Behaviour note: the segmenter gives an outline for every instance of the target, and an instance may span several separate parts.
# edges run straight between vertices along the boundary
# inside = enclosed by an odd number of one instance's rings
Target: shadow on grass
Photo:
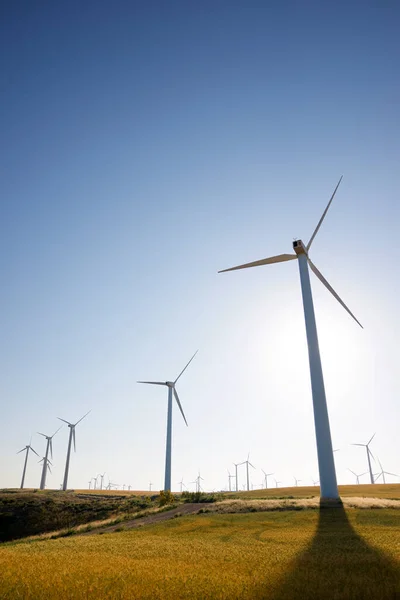
[[[356,533],[349,521],[344,509],[341,505],[334,507],[320,507],[318,526],[314,538],[304,552],[295,559],[288,574],[283,580],[275,593],[261,593],[261,597],[277,600],[332,600],[400,600],[400,576],[399,567],[392,558],[372,547]]]

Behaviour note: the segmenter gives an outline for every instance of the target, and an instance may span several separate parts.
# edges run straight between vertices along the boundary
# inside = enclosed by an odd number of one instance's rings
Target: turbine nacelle
[[[175,386],[175,382],[167,381],[166,380],[165,385],[170,388],[174,388]]]
[[[302,240],[295,240],[293,243],[293,248],[296,254],[298,255],[302,254],[306,254],[307,256],[308,252],[307,249]]]

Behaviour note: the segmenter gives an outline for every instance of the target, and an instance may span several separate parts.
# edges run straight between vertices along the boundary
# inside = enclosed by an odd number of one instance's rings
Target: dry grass
[[[285,497],[300,498],[304,498],[318,496],[320,492],[319,486],[308,486],[302,487],[273,488],[253,490],[248,492],[230,492],[223,494],[227,497],[250,498],[248,499],[263,498],[281,498]],[[361,484],[359,485],[349,485],[339,486],[339,492],[341,497],[370,497],[377,498],[400,499],[400,484]]]
[[[187,599],[194,600],[221,599],[319,600],[323,598],[339,600],[393,600],[400,596],[400,580],[399,576],[400,546],[398,532],[400,512],[392,509],[368,510],[338,508],[338,509],[263,512],[251,514],[208,514],[177,519],[146,529],[85,537],[64,538],[38,543],[5,544],[0,550],[0,599],[49,600],[56,598],[82,600],[90,597],[102,600],[143,599]]]
[[[293,510],[320,509],[320,501],[319,497],[303,499],[257,499],[253,500],[249,499],[229,499],[207,505],[206,511],[220,513],[220,514],[276,511]],[[345,508],[371,509],[379,509],[388,508],[400,510],[400,500],[390,500],[379,498],[349,498],[345,497],[342,502]]]

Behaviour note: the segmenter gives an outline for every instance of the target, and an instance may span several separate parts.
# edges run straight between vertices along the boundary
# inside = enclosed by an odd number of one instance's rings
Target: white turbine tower
[[[231,475],[228,469],[227,473],[228,472],[229,488],[230,493],[232,491],[231,486],[231,480],[235,478],[235,475]]]
[[[298,479],[295,477],[293,477],[295,481],[295,486],[298,487],[298,483],[302,481],[303,480]]]
[[[41,490],[45,489],[46,484],[47,470],[50,470],[49,465],[50,462],[48,456],[50,450],[51,458],[53,458],[52,439],[61,428],[61,425],[52,436],[48,436],[42,433],[38,432],[38,434],[46,438],[47,442],[46,447],[45,456],[43,460],[43,465],[40,486]]]
[[[357,474],[353,471],[351,469],[347,469],[356,477],[356,484],[359,484],[360,483],[359,480],[360,477],[368,473],[369,472],[365,472],[361,474]]]
[[[254,465],[249,461],[249,453],[248,455],[248,459],[239,464],[246,464],[247,482],[247,491],[250,491],[249,478],[249,465],[254,469],[255,469]]]
[[[39,458],[39,454],[32,448],[31,443],[31,439],[30,442],[26,447],[17,452],[17,454],[26,451],[26,454],[24,464],[23,472],[20,489],[23,489],[24,485],[25,478],[27,465],[29,450],[32,450]]]
[[[315,428],[320,479],[321,483],[321,497],[328,499],[338,499],[339,497],[333,453],[328,412],[323,377],[311,287],[308,266],[312,271],[356,322],[362,327],[359,322],[309,258],[309,251],[313,241],[325,217],[342,179],[341,177],[320,220],[317,225],[307,245],[300,240],[293,241],[293,247],[295,254],[283,254],[241,265],[221,271],[222,272],[283,262],[297,259],[299,267],[308,349],[313,403]]]
[[[274,478],[275,484],[276,484],[276,488],[278,488],[278,484],[282,483],[280,482],[282,481],[279,481]]]
[[[137,383],[166,386],[168,389],[168,399],[167,422],[166,450],[165,473],[164,491],[171,491],[171,459],[172,437],[172,396],[173,394],[186,424],[187,425],[187,421],[175,387],[177,382],[194,358],[198,352],[197,350],[190,360],[178,376],[173,382],[169,381],[164,382],[146,381],[139,381]]]
[[[371,484],[375,483],[374,479],[374,475],[372,471],[371,461],[370,460],[370,456],[375,460],[369,448],[369,446],[373,439],[376,434],[375,432],[367,444],[354,443],[353,445],[361,446],[366,448],[368,464]]]
[[[66,423],[70,429],[70,432],[67,453],[65,471],[62,490],[65,491],[67,490],[69,467],[72,442],[73,439],[74,447],[74,451],[76,451],[75,429],[78,424],[91,412],[89,410],[83,417],[74,424],[71,423],[63,419],[58,417],[58,419]]]
[[[235,482],[236,492],[238,492],[238,466],[239,466],[243,463],[233,463],[235,467]]]
[[[265,489],[268,489],[268,476],[271,476],[275,473],[267,473],[262,469],[261,469],[264,474],[265,484]]]

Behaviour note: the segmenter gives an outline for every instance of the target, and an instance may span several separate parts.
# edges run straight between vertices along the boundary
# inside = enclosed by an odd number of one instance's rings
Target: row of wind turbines
[[[293,242],[293,253],[277,255],[226,269],[220,272],[231,271],[296,260],[298,261],[307,339],[316,440],[321,498],[335,500],[339,498],[328,411],[324,383],[318,340],[317,330],[309,272],[309,268],[360,327],[362,325],[350,310],[311,260],[309,254],[313,242],[325,218],[342,180],[341,176],[335,189],[308,243],[304,244],[302,240],[298,239]],[[172,419],[173,397],[187,426],[188,424],[176,388],[176,384],[195,357],[196,352],[174,381],[141,381],[137,383],[161,386],[166,386],[168,390],[167,423],[164,490],[171,490],[171,473]],[[71,444],[73,440],[75,448],[75,427],[85,416],[74,424],[62,419],[70,428],[70,432],[63,486],[63,490],[67,489]],[[48,448],[51,452],[51,442],[52,437],[45,436],[48,442],[44,459],[41,486],[45,484],[47,469],[49,469]],[[370,441],[366,446],[371,478],[371,483],[373,483],[369,446]],[[33,450],[29,444],[25,449],[26,455],[23,479],[24,480],[29,449]],[[250,463],[247,458],[247,486],[249,486],[248,468]]]

